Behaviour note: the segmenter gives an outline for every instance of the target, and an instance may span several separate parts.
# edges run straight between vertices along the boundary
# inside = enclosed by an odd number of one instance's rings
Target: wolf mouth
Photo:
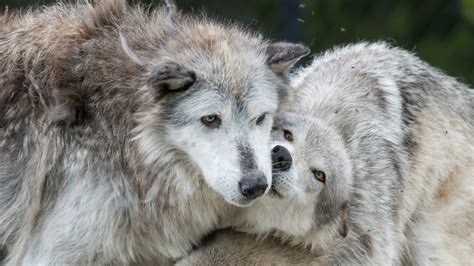
[[[268,193],[271,197],[282,198],[283,198],[283,196],[278,190],[276,184],[278,182],[273,181],[270,189]]]

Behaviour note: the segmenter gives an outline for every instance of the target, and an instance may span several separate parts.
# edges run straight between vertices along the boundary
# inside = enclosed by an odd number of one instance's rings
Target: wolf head
[[[131,60],[146,69],[148,81],[143,88],[145,92],[144,97],[149,97],[149,103],[140,119],[140,133],[137,137],[148,160],[157,161],[173,154],[173,158],[181,158],[196,172],[200,172],[206,184],[221,195],[231,204],[242,206],[249,204],[269,190],[271,180],[270,137],[274,114],[277,110],[280,100],[286,93],[285,73],[292,64],[310,51],[300,44],[282,43],[267,44],[261,37],[246,33],[234,26],[225,26],[204,20],[196,20],[182,17],[178,14],[172,14],[166,22],[169,33],[173,38],[166,42],[162,41],[156,54],[149,54],[146,60],[127,45],[124,35],[120,36],[123,49]]]
[[[346,214],[347,204],[352,178],[352,165],[342,139],[332,127],[317,119],[306,117],[300,113],[282,111],[277,114],[272,134],[272,146],[273,180],[270,192],[251,207],[244,210],[242,217],[245,231],[261,233],[276,231],[294,237],[304,237],[315,231],[323,230],[324,234],[318,234],[318,237],[324,236],[316,245],[324,245],[333,236],[332,232],[339,230],[341,235],[347,234],[347,223],[341,223]]]
[[[265,201],[272,205],[280,205],[284,202],[292,202],[296,209],[306,208],[312,211],[306,213],[306,217],[300,217],[302,221],[306,220],[307,224],[303,226],[306,230],[315,225],[321,226],[337,220],[342,214],[347,202],[352,181],[352,164],[342,138],[333,127],[313,117],[306,117],[297,113],[283,112],[277,116],[273,130],[273,147],[272,151],[273,173],[272,189]],[[289,223],[281,223],[281,230],[300,233],[305,230],[298,230]]]

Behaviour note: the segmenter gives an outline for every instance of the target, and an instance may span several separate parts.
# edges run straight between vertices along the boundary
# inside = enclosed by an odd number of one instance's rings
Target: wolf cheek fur
[[[130,7],[124,1],[104,0],[94,4],[61,4],[9,18],[0,27],[0,95],[2,102],[0,118],[0,245],[8,249],[6,264],[85,264],[130,263],[134,261],[151,261],[182,256],[207,233],[217,227],[221,219],[236,205],[246,205],[253,201],[239,191],[239,181],[244,177],[253,178],[252,173],[262,173],[271,183],[270,132],[273,116],[286,87],[285,72],[290,65],[309,52],[301,45],[271,44],[258,35],[246,32],[234,25],[223,25],[207,19],[184,15],[169,6],[148,12],[139,7]],[[218,117],[221,122],[218,128],[211,128],[202,123],[202,117]],[[240,150],[245,150],[252,162],[245,162],[244,169]]]
[[[281,119],[276,119],[277,129],[276,144],[286,146],[293,153],[293,169],[277,177],[275,184],[283,199],[263,197],[253,205],[238,214],[241,224],[232,224],[237,228],[253,233],[273,233],[272,229],[277,229],[275,236],[294,246],[307,246],[314,250],[312,255],[305,250],[295,251],[275,250],[274,238],[255,245],[255,239],[245,235],[224,233],[180,262],[185,265],[213,261],[251,264],[257,262],[274,263],[334,265],[432,265],[471,265],[474,248],[474,111],[474,93],[468,87],[425,63],[409,52],[380,43],[362,43],[334,49],[315,59],[311,65],[292,78],[292,85],[298,88],[292,101],[282,105]],[[312,184],[317,184],[310,173],[315,169],[326,171],[325,184],[318,184],[321,192],[305,200],[305,195],[311,195],[307,180],[312,177]],[[328,197],[335,197],[326,208],[320,208]],[[292,138],[284,138],[284,130],[294,133]],[[233,241],[253,248],[249,249],[233,245]],[[274,256],[268,255],[266,248],[278,253]],[[346,219],[348,228],[337,226]],[[341,186],[342,190],[331,189],[331,185]],[[324,195],[323,190],[330,190],[331,195]],[[349,205],[341,205],[346,199]]]

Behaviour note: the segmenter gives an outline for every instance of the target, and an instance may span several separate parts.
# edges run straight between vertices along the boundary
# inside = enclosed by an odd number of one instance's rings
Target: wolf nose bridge
[[[285,147],[278,145],[272,149],[272,160],[273,170],[280,171],[284,171],[289,170],[292,164],[292,158],[290,153]]]
[[[261,172],[260,171],[253,174],[250,176],[244,177],[239,183],[239,187],[242,194],[242,195],[248,199],[254,199],[258,197],[263,195],[268,185],[265,175]]]

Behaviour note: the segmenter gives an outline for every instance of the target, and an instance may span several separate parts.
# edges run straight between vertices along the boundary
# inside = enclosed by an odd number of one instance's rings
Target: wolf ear
[[[298,61],[303,57],[310,53],[310,49],[302,44],[298,44],[285,42],[279,42],[268,45],[266,53],[267,53],[267,63],[273,72],[278,75],[282,75],[286,74],[289,69]]]
[[[192,86],[196,80],[195,72],[183,67],[176,63],[172,62],[168,62],[157,65],[152,71],[148,81],[151,92],[156,99],[160,99],[166,94],[173,91],[180,91],[185,90]]]

